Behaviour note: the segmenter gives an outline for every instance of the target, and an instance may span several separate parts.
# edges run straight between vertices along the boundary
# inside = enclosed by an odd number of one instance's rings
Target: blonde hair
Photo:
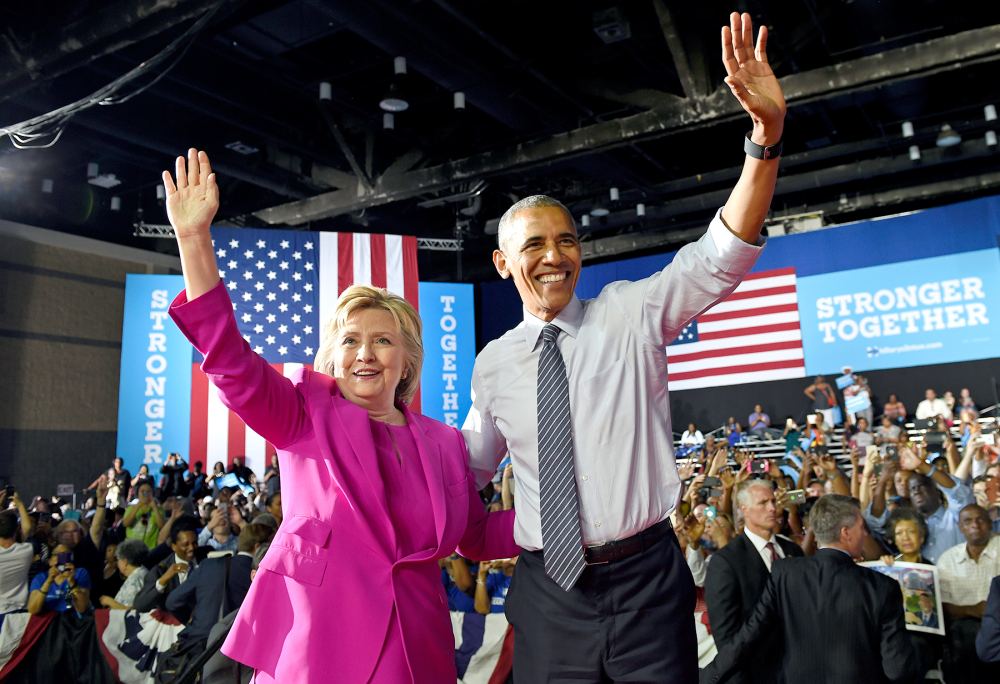
[[[347,321],[354,313],[368,309],[384,310],[391,314],[401,333],[407,354],[407,358],[403,373],[395,392],[397,400],[408,404],[418,389],[423,359],[422,326],[418,313],[407,300],[385,289],[362,285],[354,285],[343,291],[337,303],[333,316],[326,324],[322,332],[320,344],[314,363],[314,370],[334,376],[334,352],[338,331],[346,325]]]

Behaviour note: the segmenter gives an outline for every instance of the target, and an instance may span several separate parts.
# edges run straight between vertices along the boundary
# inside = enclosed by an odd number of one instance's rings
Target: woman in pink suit
[[[277,447],[282,475],[284,519],[222,650],[231,658],[256,668],[256,683],[368,682],[438,684],[456,682],[452,629],[437,562],[458,548],[463,555],[478,559],[509,557],[519,552],[513,541],[513,511],[487,515],[476,493],[461,432],[408,410],[406,403],[417,389],[422,357],[419,317],[404,299],[375,288],[353,287],[342,296],[315,363],[316,372],[307,370],[290,379],[277,373],[244,342],[236,326],[230,301],[218,273],[208,227],[218,207],[218,189],[206,153],[193,150],[176,161],[176,182],[164,171],[168,213],[179,246],[186,287],[169,310],[175,322],[205,358],[202,367],[228,405],[253,429]]]

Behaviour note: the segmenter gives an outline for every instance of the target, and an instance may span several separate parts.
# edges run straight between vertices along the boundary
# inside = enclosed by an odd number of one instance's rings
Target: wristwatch
[[[761,160],[768,160],[775,159],[781,156],[783,149],[783,140],[779,140],[777,143],[767,146],[762,146],[752,141],[751,136],[752,132],[748,132],[745,137],[744,148],[745,153],[753,158]]]

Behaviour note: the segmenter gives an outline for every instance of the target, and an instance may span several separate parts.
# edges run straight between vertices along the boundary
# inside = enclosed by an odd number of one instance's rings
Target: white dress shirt
[[[1000,537],[993,536],[977,561],[971,559],[964,542],[945,551],[937,561],[942,602],[963,606],[973,605],[987,600],[991,582],[994,576],[1000,575]]]
[[[918,405],[916,410],[915,417],[919,420],[942,416],[947,420],[952,420],[953,417],[952,412],[948,407],[947,403],[941,398],[936,398],[932,400],[923,399]]]
[[[755,548],[763,561],[769,573],[772,569],[772,560],[770,552],[765,548],[768,543],[772,543],[777,557],[780,559],[786,558],[784,552],[778,543],[776,536],[772,534],[770,538],[766,539],[752,532],[749,528],[745,527],[744,532]]]
[[[179,584],[183,584],[186,580],[190,571],[193,569],[192,563],[183,559],[175,554],[174,553],[173,564],[178,564],[182,563],[186,565],[189,570],[178,572],[176,576],[178,579]],[[166,583],[162,583],[162,579],[158,579],[155,584],[156,590],[160,593],[164,593],[166,589]]]
[[[665,347],[693,317],[732,292],[760,255],[763,243],[748,245],[724,226],[717,212],[704,237],[682,248],[662,271],[636,282],[619,281],[606,286],[596,299],[581,302],[576,296],[552,322],[563,330],[556,342],[566,364],[573,424],[575,466],[583,541],[588,545],[627,538],[666,518],[676,504],[681,487],[674,462]],[[480,486],[490,481],[501,458],[509,452],[517,480],[515,539],[522,548],[533,551],[543,548],[539,513],[538,444],[536,406],[539,337],[545,323],[525,310],[523,322],[486,346],[477,358],[472,379],[473,405],[463,427],[473,468]]]

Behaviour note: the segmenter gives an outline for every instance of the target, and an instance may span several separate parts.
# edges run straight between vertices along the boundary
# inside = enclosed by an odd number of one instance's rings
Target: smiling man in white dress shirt
[[[494,263],[501,277],[513,279],[523,303],[524,322],[487,346],[478,357],[473,375],[474,404],[463,428],[480,485],[487,483],[503,454],[510,453],[517,482],[515,538],[524,549],[507,596],[506,613],[515,631],[515,679],[518,684],[544,682],[697,682],[692,579],[667,520],[682,488],[674,464],[668,399],[666,346],[693,317],[733,291],[761,253],[760,231],[774,192],[785,110],[782,91],[766,60],[766,28],[761,29],[756,48],[749,15],[732,14],[721,34],[727,85],[754,122],[745,142],[743,175],[699,242],[684,247],[664,270],[642,281],[611,283],[595,300],[581,301],[574,294],[582,259],[575,223],[565,207],[549,197],[535,196],[519,201],[501,218]]]

